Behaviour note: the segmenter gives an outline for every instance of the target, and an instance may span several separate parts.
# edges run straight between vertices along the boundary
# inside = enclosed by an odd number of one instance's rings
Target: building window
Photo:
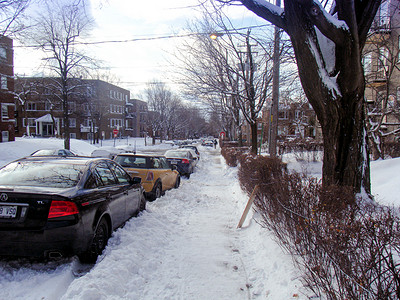
[[[366,74],[370,74],[372,71],[372,53],[366,53],[363,58],[363,65],[365,73]]]
[[[76,139],[76,133],[70,133],[70,138],[72,139]]]
[[[7,78],[5,75],[1,75],[1,89],[6,90],[8,89]]]
[[[26,124],[26,120],[24,117],[23,122],[23,127],[27,127],[27,126],[31,127],[35,127],[36,126],[35,122],[35,118],[28,118],[28,124]]]
[[[110,127],[113,128],[117,128],[122,127],[123,123],[123,120],[121,119],[110,119]]]
[[[51,102],[47,101],[45,103],[45,111],[51,111],[52,106]]]
[[[76,103],[74,102],[68,102],[68,114],[71,114],[76,111]]]
[[[389,55],[389,51],[387,48],[383,47],[379,49],[379,52],[377,66],[378,76],[382,77],[386,76],[386,72],[388,68],[389,64],[388,61]]]
[[[91,127],[92,125],[92,120],[90,119],[84,119],[83,122],[83,126],[86,127]]]
[[[2,120],[7,120],[9,119],[8,112],[8,105],[4,104],[2,104],[1,107],[1,116]]]
[[[4,46],[0,46],[0,58],[5,59],[7,58],[7,51],[5,47]]]
[[[398,61],[400,64],[400,35],[398,38],[398,51],[399,49],[398,56]]]
[[[299,110],[296,110],[295,113],[295,119],[298,120],[303,118],[304,114],[304,112]]]
[[[36,103],[32,102],[28,102],[27,105],[26,110],[29,111],[36,111],[37,109]]]
[[[69,118],[69,127],[72,128],[76,128],[76,119],[74,118]]]
[[[287,120],[288,118],[288,111],[284,110],[285,111],[280,111],[278,115],[278,119],[280,119]]]

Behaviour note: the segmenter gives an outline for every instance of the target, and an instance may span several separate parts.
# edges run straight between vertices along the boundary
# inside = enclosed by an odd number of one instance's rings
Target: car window
[[[129,183],[130,179],[130,177],[125,171],[115,164],[113,163],[111,163],[111,168],[114,172],[120,184],[124,184]]]
[[[145,169],[147,167],[146,164],[146,159],[145,157],[141,157],[131,156],[125,155],[127,156],[117,156],[115,159],[116,162],[119,163],[122,167],[139,168]]]
[[[117,183],[116,179],[114,176],[114,175],[106,163],[99,163],[96,167],[96,171],[97,171],[102,182],[105,186],[114,185]]]
[[[96,188],[100,186],[102,186],[102,182],[101,182],[98,174],[96,170],[93,170],[93,171],[87,180],[84,187],[86,188],[84,189],[92,189]]]
[[[155,170],[156,169],[160,169],[161,167],[161,163],[159,158],[153,158],[153,162]]]
[[[167,160],[164,158],[160,158],[161,166],[162,169],[170,169],[170,165],[169,167]]]
[[[58,162],[55,163],[39,161],[21,161],[17,162],[11,163],[0,170],[0,185],[32,186],[52,187],[59,188],[66,188],[76,186],[83,175],[85,167],[84,165],[80,165]]]

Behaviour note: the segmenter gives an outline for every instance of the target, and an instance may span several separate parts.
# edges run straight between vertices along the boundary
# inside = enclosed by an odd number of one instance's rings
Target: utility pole
[[[272,97],[272,101],[271,114],[270,125],[269,152],[271,157],[276,157],[277,151],[277,145],[278,123],[279,99],[279,84],[280,62],[280,29],[275,25],[274,47],[273,60],[273,74]],[[276,0],[276,4],[279,8],[281,4],[281,0]]]

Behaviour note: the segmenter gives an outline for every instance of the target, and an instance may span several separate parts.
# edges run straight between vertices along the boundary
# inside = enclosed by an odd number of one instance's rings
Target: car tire
[[[156,199],[162,196],[162,187],[161,183],[158,183],[155,189],[155,199]]]
[[[94,264],[96,261],[98,256],[101,255],[107,244],[109,237],[109,227],[107,222],[105,218],[101,218],[97,225],[93,236],[92,241],[87,251],[82,254],[78,256],[81,262],[84,263]]]
[[[148,201],[154,201],[158,198],[161,197],[162,193],[162,187],[160,182],[158,182],[154,188],[152,192],[148,193]]]
[[[180,176],[178,175],[176,179],[176,181],[174,187],[175,189],[179,188],[180,184]]]

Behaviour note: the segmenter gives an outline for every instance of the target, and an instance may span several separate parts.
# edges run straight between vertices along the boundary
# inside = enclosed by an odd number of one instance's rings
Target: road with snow
[[[227,167],[218,150],[202,148],[202,157],[195,172],[190,179],[182,179],[181,188],[169,191],[162,197],[148,204],[146,211],[136,218],[131,219],[125,226],[113,234],[104,253],[94,266],[82,265],[74,258],[48,262],[35,262],[23,260],[0,260],[0,299],[193,299],[306,299],[299,277],[288,255],[284,254],[272,239],[269,233],[256,222],[259,216],[251,213],[241,230],[236,228],[248,198],[240,188],[237,180],[236,169]]]

